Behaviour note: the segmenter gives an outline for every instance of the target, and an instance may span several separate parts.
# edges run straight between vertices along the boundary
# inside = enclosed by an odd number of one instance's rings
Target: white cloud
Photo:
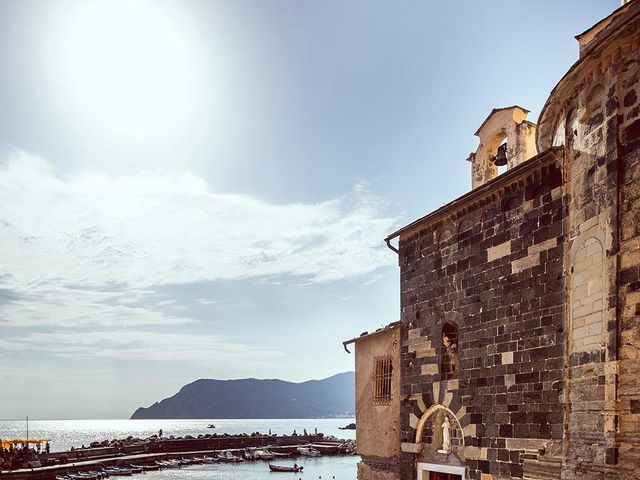
[[[115,292],[45,284],[25,286],[8,284],[14,298],[4,305],[0,304],[0,326],[29,327],[40,325],[75,328],[80,327],[124,327],[154,325],[177,325],[191,322],[191,319],[178,315],[179,311],[174,305],[157,305],[150,307],[145,307],[135,304],[143,299],[145,294],[152,295],[152,292],[134,291]],[[171,314],[155,309],[162,306],[171,308]],[[0,289],[4,285],[0,282]]]
[[[161,285],[250,278],[271,279],[284,275],[298,276],[309,282],[326,282],[370,274],[380,267],[393,263],[393,257],[380,241],[394,225],[394,220],[380,212],[376,199],[360,184],[348,196],[314,204],[271,204],[246,195],[217,194],[210,192],[202,179],[186,172],[159,172],[120,176],[92,173],[77,173],[62,177],[55,174],[51,165],[46,159],[19,152],[12,155],[0,169],[0,325],[17,326],[52,325],[59,327],[90,327],[178,324],[188,322],[187,309],[166,298],[155,298],[152,290]],[[217,300],[198,298],[193,305],[213,305]],[[8,300],[2,303],[2,290],[9,293]]]
[[[36,352],[56,357],[73,358],[99,358],[123,360],[139,360],[177,362],[190,362],[205,365],[219,364],[232,365],[241,371],[245,365],[251,367],[284,357],[284,353],[273,350],[255,348],[239,343],[232,342],[223,336],[179,333],[158,333],[117,329],[106,331],[85,331],[81,332],[59,331],[48,333],[31,332],[20,336],[0,339],[0,350],[7,352]]]
[[[393,219],[380,212],[377,201],[360,185],[347,197],[314,204],[271,204],[246,195],[215,194],[209,191],[204,181],[192,174],[179,172],[149,173],[115,177],[97,173],[79,173],[63,177],[56,176],[48,161],[22,152],[12,156],[0,170],[0,271],[10,273],[21,286],[33,286],[45,282],[57,285],[80,285],[94,287],[116,284],[139,288],[168,284],[281,275],[286,274],[306,277],[315,282],[332,281],[371,273],[379,267],[393,263],[393,256],[384,248],[381,240],[395,224]]]

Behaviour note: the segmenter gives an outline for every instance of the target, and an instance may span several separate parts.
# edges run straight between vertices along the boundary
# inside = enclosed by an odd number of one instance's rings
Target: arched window
[[[441,380],[448,380],[457,379],[459,374],[458,341],[458,330],[457,326],[451,323],[446,323],[442,329],[442,343],[441,366]]]

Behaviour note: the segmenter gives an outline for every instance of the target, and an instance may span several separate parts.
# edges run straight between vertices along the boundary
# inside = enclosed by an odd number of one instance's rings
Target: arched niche
[[[431,248],[433,244],[433,240],[430,238],[425,237],[420,243],[420,248],[419,253],[420,257],[425,257],[428,255]]]
[[[503,200],[502,205],[502,211],[509,214],[516,210],[521,206],[522,202],[522,197],[519,195],[511,195]]]
[[[448,245],[453,237],[453,235],[452,231],[450,227],[446,227],[439,233],[438,240],[438,246],[441,248]]]
[[[597,84],[591,88],[585,99],[583,111],[580,121],[582,123],[586,122],[595,115],[603,110],[603,107],[605,95],[605,90],[603,84]]]
[[[442,437],[441,430],[444,416],[448,417],[451,427],[451,451],[455,453],[464,447],[464,433],[460,422],[455,413],[445,406],[440,404],[434,404],[424,412],[420,418],[416,427],[415,440],[415,444],[422,444],[424,449],[432,450],[435,452],[442,447]]]
[[[460,240],[468,238],[472,233],[473,227],[473,222],[469,219],[464,219],[459,223],[458,228],[458,239]]]
[[[606,343],[605,301],[606,281],[605,275],[604,234],[599,230],[592,232],[585,232],[575,240],[571,250],[570,285],[570,314],[571,324],[570,335],[571,353],[586,352],[603,349]]]
[[[485,209],[480,218],[480,223],[482,230],[489,228],[494,225],[495,225],[496,221],[500,219],[501,214],[496,208],[492,208]]]

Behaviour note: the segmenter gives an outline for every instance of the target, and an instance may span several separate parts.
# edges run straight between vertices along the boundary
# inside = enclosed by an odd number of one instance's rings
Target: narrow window
[[[391,388],[392,370],[393,370],[391,357],[378,357],[375,359],[374,372],[374,405],[386,405],[390,403],[392,393]]]
[[[446,323],[442,329],[441,379],[446,380],[457,379],[459,371],[458,346],[458,329],[454,324]]]

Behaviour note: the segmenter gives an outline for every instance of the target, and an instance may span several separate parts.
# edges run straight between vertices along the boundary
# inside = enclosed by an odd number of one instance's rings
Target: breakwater
[[[272,451],[280,453],[297,454],[297,447],[311,444],[321,449],[324,454],[338,454],[338,446],[344,441],[335,439],[327,439],[321,434],[315,435],[297,435],[287,436],[265,435],[227,435],[196,438],[181,438],[155,439],[129,443],[125,445],[78,449],[72,451],[52,453],[46,456],[46,465],[2,471],[2,480],[53,480],[58,475],[63,475],[70,471],[84,471],[100,469],[101,465],[112,466],[119,466],[131,464],[151,464],[157,460],[178,459],[187,456],[213,454],[222,450],[241,452],[250,447],[268,447]],[[32,461],[30,465],[38,465]]]

